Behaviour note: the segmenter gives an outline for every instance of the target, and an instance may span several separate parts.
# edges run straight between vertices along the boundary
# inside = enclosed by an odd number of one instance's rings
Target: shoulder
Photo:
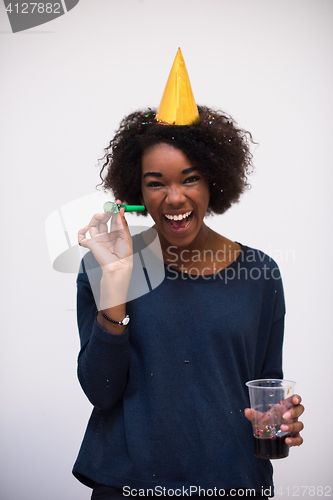
[[[236,265],[235,273],[249,283],[253,284],[256,288],[260,287],[265,294],[272,293],[278,293],[282,298],[284,294],[281,273],[278,265],[274,259],[259,249],[249,247],[241,244],[241,251],[234,264]]]
[[[254,248],[241,244],[241,251],[239,257],[240,261],[247,264],[251,267],[255,267],[256,265],[262,267],[264,266],[270,269],[275,269],[279,270],[279,267],[275,260],[270,256],[262,251],[258,249]]]
[[[261,290],[263,298],[263,303],[267,304],[270,303],[274,304],[275,314],[276,317],[283,317],[285,312],[284,289],[280,270],[278,265],[272,257],[260,250],[243,245],[241,245],[241,253],[238,262],[238,271],[240,275],[244,274],[246,280],[254,286],[257,291]]]

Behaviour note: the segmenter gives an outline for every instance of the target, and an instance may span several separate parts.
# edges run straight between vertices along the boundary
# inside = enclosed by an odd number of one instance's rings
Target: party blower
[[[103,208],[104,212],[109,215],[113,215],[119,212],[121,208],[125,208],[125,212],[141,212],[145,211],[145,206],[143,205],[130,205],[118,204],[114,202],[108,201],[104,203]]]

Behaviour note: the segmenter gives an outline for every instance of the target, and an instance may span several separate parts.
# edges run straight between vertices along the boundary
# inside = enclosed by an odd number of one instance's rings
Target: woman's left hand
[[[285,441],[290,447],[295,446],[299,446],[303,443],[303,439],[300,435],[300,432],[304,427],[303,423],[297,419],[304,413],[304,407],[301,403],[302,399],[299,395],[294,395],[292,399],[294,406],[288,410],[286,412],[283,416],[285,420],[290,421],[288,424],[281,424],[281,431],[286,432],[290,432],[290,436],[287,437]],[[248,420],[252,421],[253,416],[253,412],[250,408],[246,408],[244,413]]]

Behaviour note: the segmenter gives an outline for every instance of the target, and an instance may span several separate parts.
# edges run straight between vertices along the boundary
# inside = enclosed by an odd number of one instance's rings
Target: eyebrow
[[[159,172],[148,172],[144,174],[143,178],[148,177],[146,176],[162,177],[162,174]],[[198,169],[195,167],[190,167],[181,171],[181,174],[185,174],[184,175],[196,170]]]
[[[148,172],[144,174],[143,178],[148,177],[146,176],[162,177],[162,174],[158,172]]]
[[[196,170],[198,169],[195,167],[190,167],[188,168],[187,168],[181,171],[183,172],[180,173],[185,174],[189,173]]]

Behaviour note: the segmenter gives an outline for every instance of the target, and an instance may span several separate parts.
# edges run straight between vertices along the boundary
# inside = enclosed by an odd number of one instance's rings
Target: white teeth
[[[169,215],[165,214],[165,216],[167,219],[174,220],[181,220],[188,217],[192,212],[193,211],[190,211],[183,214],[175,215]]]

